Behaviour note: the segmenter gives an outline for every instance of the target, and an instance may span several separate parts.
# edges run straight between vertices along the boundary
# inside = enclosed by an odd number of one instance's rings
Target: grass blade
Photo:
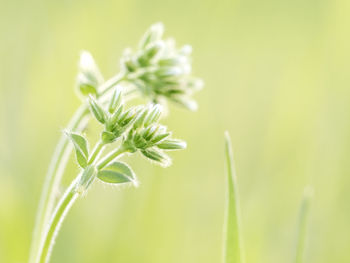
[[[230,137],[228,132],[225,132],[225,152],[227,167],[227,192],[226,211],[224,229],[224,263],[244,263],[244,258],[240,218],[240,208],[239,201],[237,180],[235,171],[234,166],[232,150]]]
[[[302,263],[303,261],[304,254],[305,248],[305,243],[307,231],[307,222],[309,214],[311,200],[313,195],[313,189],[310,187],[306,187],[304,191],[304,194],[302,202],[300,208],[298,223],[297,234],[296,246],[295,255],[295,263]]]

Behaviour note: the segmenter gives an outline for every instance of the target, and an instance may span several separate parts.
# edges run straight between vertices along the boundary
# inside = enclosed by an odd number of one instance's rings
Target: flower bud
[[[102,108],[92,96],[90,95],[89,99],[89,103],[91,111],[95,117],[100,123],[104,124],[106,121],[106,115],[103,109]]]
[[[190,99],[184,96],[173,96],[169,98],[169,99],[178,104],[192,111],[196,111],[198,109],[198,105],[197,105],[196,101]]]
[[[157,122],[160,117],[162,112],[162,108],[161,105],[157,104],[155,105],[154,105],[145,119],[145,126],[148,126],[153,123]]]
[[[92,56],[89,52],[85,51],[82,51],[81,54],[79,65],[79,73],[77,79],[77,85],[80,92],[85,96],[91,94],[95,95],[99,92],[97,92],[99,85],[101,85],[103,81],[103,78]]]
[[[193,79],[189,79],[186,84],[189,88],[195,91],[198,91],[202,89],[204,85],[204,81],[202,79],[196,78],[191,78]]]
[[[192,53],[192,46],[190,45],[184,45],[180,50],[179,52],[180,54],[188,56],[189,55]]]
[[[137,117],[135,122],[134,123],[133,128],[136,129],[143,126],[144,122],[145,119],[148,113],[148,109],[146,108],[144,108],[138,115],[138,117]]]
[[[108,121],[108,130],[112,129],[116,124],[119,118],[123,111],[123,105],[121,105],[112,115]]]
[[[114,92],[112,98],[110,102],[109,109],[108,109],[111,114],[114,113],[117,108],[121,105],[122,99],[122,94],[121,89],[117,87]]]
[[[171,135],[171,133],[169,132],[165,132],[167,133],[163,133],[159,134],[153,138],[150,142],[152,145],[156,145],[163,140]]]
[[[106,144],[114,142],[117,138],[117,137],[114,133],[107,131],[103,131],[101,135],[101,139],[104,144]]]
[[[164,45],[165,45],[163,41],[156,41],[156,42],[150,45],[149,46],[145,51],[144,56],[149,60],[150,60],[156,56],[164,47]]]
[[[165,139],[167,140],[164,140],[158,144],[157,145],[158,148],[166,150],[174,150],[185,149],[187,145],[185,144],[187,143],[181,140],[169,139]]]
[[[97,95],[97,83],[94,81],[87,78],[84,74],[80,73],[79,73],[77,77],[77,86],[79,90],[82,95],[86,96],[91,94],[95,96]]]
[[[146,140],[148,141],[151,140],[151,139],[156,133],[159,128],[159,126],[157,125],[153,125],[148,127],[142,132],[142,137]]]
[[[158,64],[161,66],[177,66],[182,65],[188,63],[188,59],[184,56],[175,56],[177,57],[167,58],[159,60]]]
[[[145,157],[158,163],[162,166],[165,167],[169,166],[171,163],[171,159],[165,154],[161,151],[151,148],[150,149],[142,150],[141,152]]]
[[[162,23],[158,23],[154,24],[147,30],[142,39],[140,42],[140,48],[142,49],[146,48],[149,44],[162,38],[163,33],[164,31],[164,27]]]
[[[176,67],[163,67],[157,70],[156,70],[155,74],[160,78],[166,78],[178,76],[183,74],[183,70],[180,69],[182,68]]]

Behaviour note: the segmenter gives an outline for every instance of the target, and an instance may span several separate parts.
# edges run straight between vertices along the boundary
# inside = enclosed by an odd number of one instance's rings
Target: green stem
[[[116,158],[121,155],[129,151],[129,149],[122,147],[121,147],[113,152],[112,152],[103,159],[97,166],[97,170],[101,170],[103,168]]]
[[[38,263],[48,263],[49,259],[55,239],[62,223],[69,210],[77,198],[79,194],[75,190],[77,180],[74,180],[60,200],[53,215],[49,225],[44,239],[42,248],[39,253],[38,258]]]
[[[89,156],[88,164],[92,164],[96,159],[97,157],[101,152],[105,144],[101,141],[99,141],[96,145],[90,157]]]
[[[49,169],[47,173],[41,197],[34,229],[29,260],[30,263],[38,263],[38,252],[41,245],[42,244],[43,234],[46,230],[47,225],[50,219],[59,190],[61,180],[72,149],[70,146],[67,136],[62,135],[56,148],[50,163]],[[67,128],[68,130],[80,132],[87,123],[88,106],[84,104],[76,111]],[[125,75],[119,74],[104,83],[101,87],[102,92],[100,93],[100,97],[104,96],[112,87],[125,79]]]
[[[76,190],[77,183],[84,174],[82,172],[82,175],[78,176],[70,185],[65,193],[62,197],[57,206],[51,220],[44,238],[42,247],[39,251],[38,258],[38,263],[48,263],[50,256],[56,237],[64,219],[69,211],[71,207],[79,195]],[[119,156],[128,151],[128,149],[124,147],[119,148],[107,156],[101,161],[97,167],[97,170],[101,169],[110,162]],[[92,164],[102,149],[104,144],[100,142],[96,144],[95,149],[91,156],[90,161]]]

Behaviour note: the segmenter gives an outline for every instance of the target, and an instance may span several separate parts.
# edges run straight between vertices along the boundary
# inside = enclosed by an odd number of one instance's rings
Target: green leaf
[[[233,164],[233,157],[231,144],[230,139],[228,132],[225,132],[225,151],[227,166],[227,188],[226,215],[224,229],[224,263],[243,263],[244,261],[243,247],[241,233],[239,200],[237,180],[235,170]]]
[[[88,150],[88,145],[86,139],[82,136],[78,134],[71,132],[65,132],[66,134],[73,143],[75,150],[76,154],[76,158],[78,162],[78,163],[82,168],[86,168],[88,159],[89,155]]]
[[[304,194],[302,202],[300,208],[297,232],[296,252],[295,253],[295,263],[300,263],[304,262],[303,258],[304,254],[306,237],[307,227],[307,220],[309,215],[310,205],[313,194],[313,189],[310,187],[306,187],[304,190]]]
[[[124,163],[120,162],[113,162],[113,163],[105,167],[101,170],[98,173],[97,177],[102,181],[106,183],[115,184],[132,183],[137,186],[137,182],[136,177],[134,173],[130,167]]]

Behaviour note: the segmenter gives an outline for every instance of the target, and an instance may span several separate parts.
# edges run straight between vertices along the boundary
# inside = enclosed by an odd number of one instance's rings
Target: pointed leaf
[[[66,134],[70,139],[73,143],[75,149],[76,155],[77,160],[79,165],[83,168],[85,168],[87,164],[89,152],[88,154],[88,145],[86,139],[82,136],[78,134],[70,132],[66,132]]]
[[[106,183],[115,184],[130,183],[134,183],[132,184],[137,185],[136,177],[134,173],[130,167],[124,163],[120,162],[113,162],[113,163],[107,166],[98,172],[98,173],[97,177],[102,181]]]
[[[244,258],[242,244],[241,229],[240,222],[240,212],[238,190],[236,175],[233,165],[233,158],[231,144],[229,135],[226,131],[225,136],[225,149],[227,168],[227,190],[226,215],[224,229],[224,263],[244,263]]]

